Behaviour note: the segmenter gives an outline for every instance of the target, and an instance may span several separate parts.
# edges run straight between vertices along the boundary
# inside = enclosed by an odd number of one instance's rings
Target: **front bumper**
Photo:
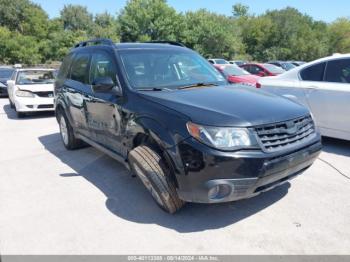
[[[179,145],[179,150],[184,166],[185,171],[183,175],[177,175],[178,190],[178,194],[181,199],[188,202],[209,203],[227,202],[251,197],[273,188],[295,177],[300,174],[313,164],[322,149],[321,139],[319,135],[315,139],[302,147],[292,150],[272,154],[268,154],[258,150],[254,151],[222,152],[208,147],[191,138],[187,139]]]
[[[16,108],[17,112],[31,112],[50,111],[54,111],[54,98],[48,97],[50,98],[46,98],[36,96],[36,97],[32,98],[22,97],[15,97],[14,101]]]
[[[5,86],[0,86],[0,97],[7,97],[8,95],[7,87]]]

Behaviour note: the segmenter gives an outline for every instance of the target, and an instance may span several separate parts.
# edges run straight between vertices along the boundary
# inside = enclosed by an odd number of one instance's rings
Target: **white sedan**
[[[48,69],[17,69],[13,76],[11,80],[7,81],[8,87],[8,91],[9,99],[11,107],[15,109],[18,117],[23,117],[27,112],[50,111],[54,111],[54,70]]]
[[[344,55],[335,55],[317,60],[303,65],[276,77],[271,77],[261,78],[259,81],[262,89],[291,99],[308,107],[314,116],[316,124],[321,132],[322,135],[341,139],[350,140],[350,54]]]

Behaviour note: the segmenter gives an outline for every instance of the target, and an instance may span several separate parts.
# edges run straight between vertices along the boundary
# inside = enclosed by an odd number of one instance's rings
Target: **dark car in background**
[[[308,109],[287,99],[250,88],[229,85],[225,78],[207,61],[193,50],[172,44],[132,43],[115,44],[111,40],[97,39],[77,44],[65,58],[59,72],[55,85],[56,114],[63,143],[67,149],[76,149],[87,143],[117,159],[138,176],[159,206],[168,212],[173,213],[180,209],[186,202],[213,203],[232,201],[254,196],[273,188],[295,177],[310,167],[319,154],[321,147],[321,140]]]
[[[266,64],[260,63],[250,63],[242,65],[240,67],[252,74],[255,75],[262,77],[269,76],[275,76],[281,74],[285,72],[285,70],[277,66],[270,64],[264,63]]]
[[[280,67],[286,71],[288,71],[296,67],[297,66],[292,63],[283,61],[269,61],[268,64],[270,64]]]
[[[11,67],[0,67],[0,97],[7,97],[8,95],[8,86],[7,81],[11,79],[15,71],[15,69]]]

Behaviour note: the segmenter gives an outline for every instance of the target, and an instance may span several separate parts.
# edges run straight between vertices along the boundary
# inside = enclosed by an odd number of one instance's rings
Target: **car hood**
[[[15,85],[21,90],[27,90],[33,92],[42,92],[53,91],[54,89],[54,84],[27,84],[25,85]]]
[[[259,90],[247,88],[243,86],[221,86],[217,87],[205,87],[182,90],[170,91],[154,91],[140,92],[141,96],[147,99],[177,111],[189,117],[194,123],[211,126],[234,127],[247,127],[280,122],[300,117],[309,113],[306,108],[287,99]]]

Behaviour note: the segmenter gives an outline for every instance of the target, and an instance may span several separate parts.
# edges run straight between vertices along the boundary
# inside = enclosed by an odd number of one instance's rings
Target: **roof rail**
[[[179,42],[173,41],[161,41],[155,40],[157,41],[152,41],[144,42],[145,43],[163,44],[167,44],[176,46],[185,47],[186,47],[185,45]]]
[[[114,42],[112,40],[104,38],[96,38],[98,39],[86,40],[88,41],[83,41],[75,45],[74,48],[84,47],[88,46],[101,45],[106,45],[113,46],[114,44]]]

